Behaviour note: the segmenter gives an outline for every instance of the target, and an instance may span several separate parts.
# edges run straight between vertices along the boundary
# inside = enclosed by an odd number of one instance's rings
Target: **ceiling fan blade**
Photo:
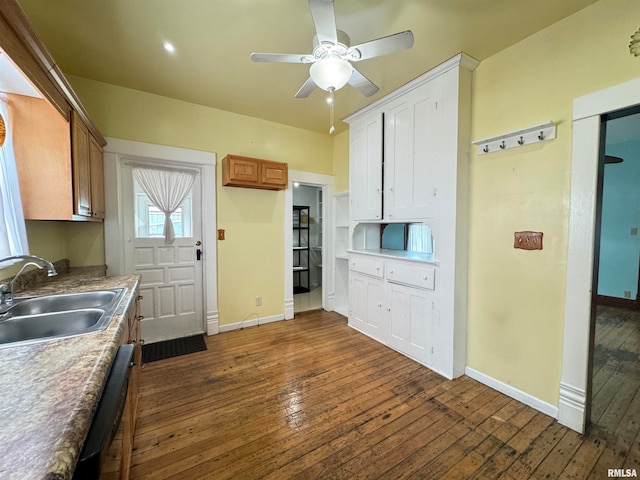
[[[352,61],[359,61],[396,52],[402,50],[412,48],[414,41],[412,31],[408,30],[350,47],[347,53],[347,57]]]
[[[338,43],[333,0],[309,0],[309,5],[317,35],[318,42],[321,44],[327,42],[334,44]]]
[[[312,92],[316,87],[316,85],[314,81],[309,77],[299,90],[295,95],[295,98],[307,98]]]
[[[271,53],[251,53],[251,59],[255,62],[267,62],[290,63],[312,63],[314,59],[313,55],[303,54],[293,54]]]
[[[374,95],[379,89],[375,84],[354,68],[351,76],[348,83],[359,91],[365,96],[368,97]]]

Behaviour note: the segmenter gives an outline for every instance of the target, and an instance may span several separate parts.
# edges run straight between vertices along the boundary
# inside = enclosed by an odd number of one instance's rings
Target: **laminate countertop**
[[[127,315],[135,306],[135,294],[139,281],[139,276],[96,276],[95,270],[72,269],[24,292],[19,296],[54,294],[117,288],[127,288],[125,294],[108,327],[104,331],[68,338],[49,340],[20,346],[0,345],[0,478],[14,480],[71,479],[111,364],[127,326]]]

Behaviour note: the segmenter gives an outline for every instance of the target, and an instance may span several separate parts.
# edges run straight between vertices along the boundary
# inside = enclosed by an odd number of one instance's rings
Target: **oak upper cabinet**
[[[103,149],[99,142],[90,134],[89,154],[90,164],[91,190],[91,208],[94,218],[100,219],[104,219],[105,215],[104,182],[104,170]]]
[[[73,199],[70,130],[69,122],[45,99],[13,94],[6,94],[11,122],[11,131],[24,215],[27,220],[71,220],[73,216]]]
[[[441,91],[442,77],[437,77],[427,83],[418,87],[391,106],[385,114],[384,177],[384,218],[390,221],[420,219],[433,216],[437,190],[436,181],[438,177],[436,172],[440,162],[438,146],[440,142],[450,140],[442,138],[445,133],[441,129],[440,113],[445,107]]]
[[[85,217],[104,219],[104,189],[103,156],[102,147],[92,135],[80,116],[73,110],[72,115],[72,127],[71,131],[72,145],[73,182],[74,198],[74,214]]]
[[[239,187],[272,190],[285,190],[288,186],[288,163],[277,162],[255,158],[235,155],[226,155],[222,161],[222,182],[223,186]]]
[[[87,113],[76,94],[43,44],[16,0],[4,0],[0,5],[0,48],[16,68],[14,74],[24,76],[24,81],[37,89],[36,94],[29,89],[27,95],[7,93],[11,99],[10,103],[12,135],[25,218],[32,220],[99,220],[104,218],[104,207],[102,159],[102,148],[106,141]]]
[[[383,112],[374,112],[350,124],[350,191],[354,192],[351,198],[350,216],[352,220],[380,220],[382,216],[382,206],[383,130]]]

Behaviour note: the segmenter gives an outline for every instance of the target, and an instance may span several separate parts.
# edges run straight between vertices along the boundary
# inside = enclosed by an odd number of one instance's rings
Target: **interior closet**
[[[293,193],[292,230],[293,240],[293,277],[294,313],[322,308],[322,287],[323,203],[323,192],[321,187],[301,184],[294,184]]]

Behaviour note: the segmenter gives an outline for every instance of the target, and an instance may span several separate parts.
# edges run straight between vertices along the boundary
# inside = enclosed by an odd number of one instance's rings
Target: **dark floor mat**
[[[203,334],[193,336],[175,339],[143,345],[142,350],[142,359],[143,363],[147,363],[168,358],[174,357],[196,352],[207,350]]]

